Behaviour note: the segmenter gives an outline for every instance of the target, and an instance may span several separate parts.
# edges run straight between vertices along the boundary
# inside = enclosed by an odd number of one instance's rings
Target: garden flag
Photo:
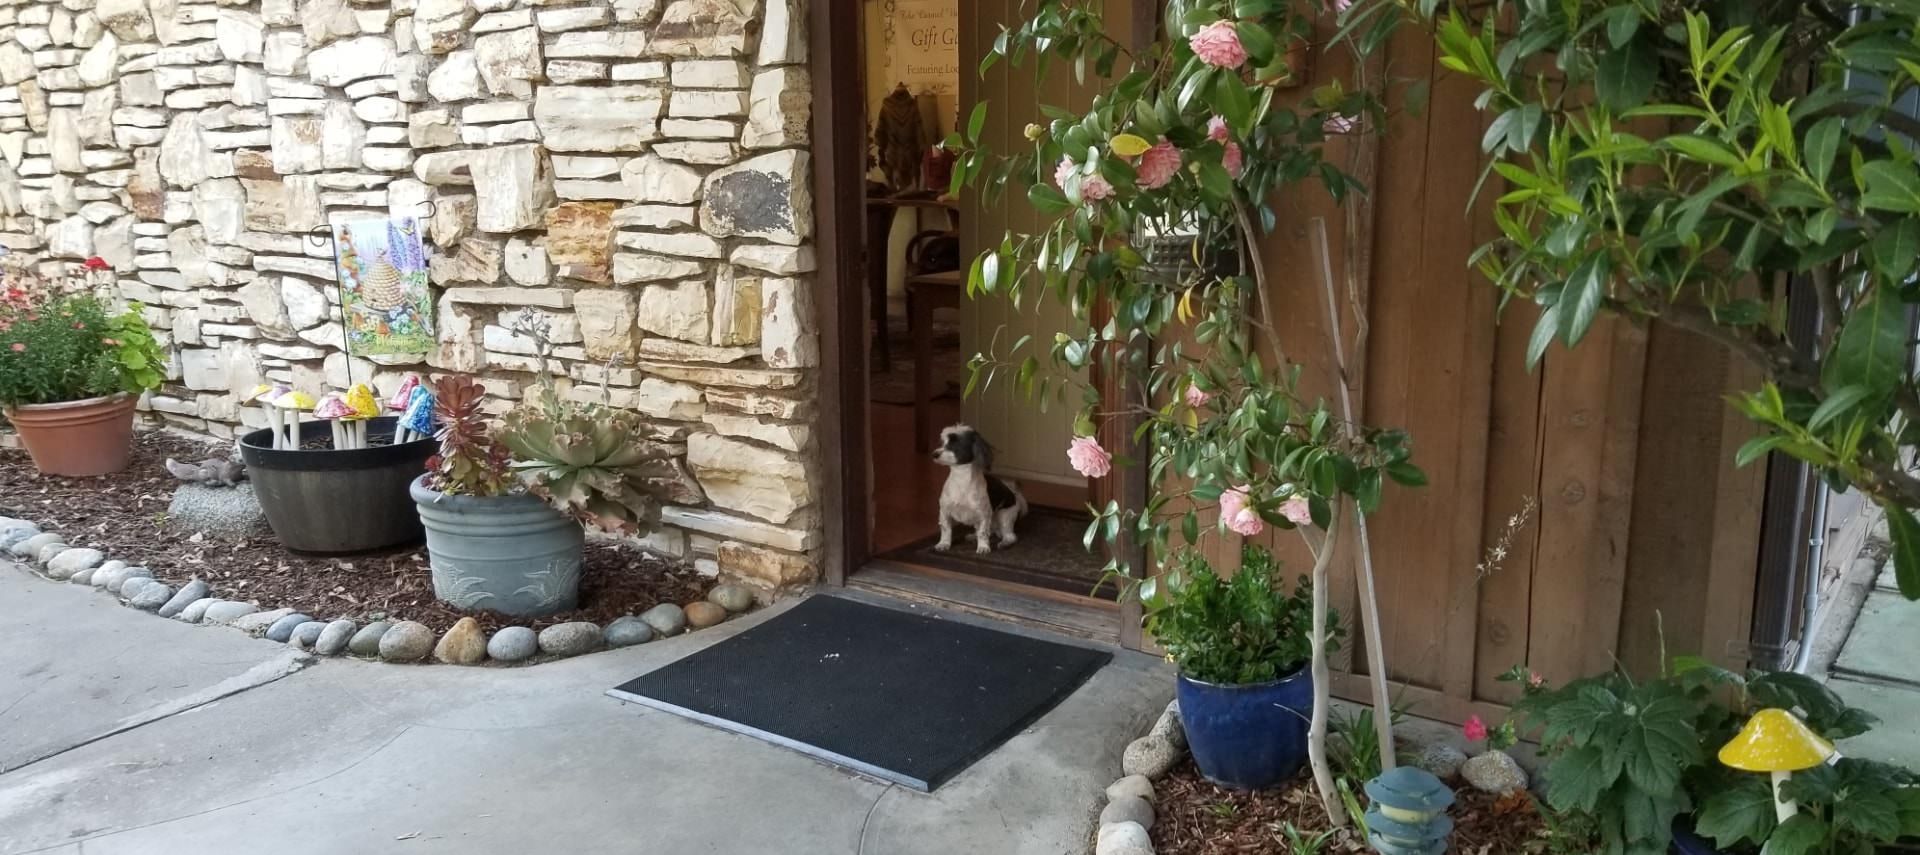
[[[427,354],[435,343],[426,258],[419,221],[411,216],[382,220],[362,220],[339,224],[335,237],[336,264],[341,285],[346,348],[353,356]]]

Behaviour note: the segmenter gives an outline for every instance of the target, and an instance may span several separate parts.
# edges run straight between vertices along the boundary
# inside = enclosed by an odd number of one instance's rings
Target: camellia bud
[[[1045,136],[1046,132],[1045,128],[1041,125],[1037,123],[1029,123],[1025,126],[1024,133],[1026,140],[1037,142]]]

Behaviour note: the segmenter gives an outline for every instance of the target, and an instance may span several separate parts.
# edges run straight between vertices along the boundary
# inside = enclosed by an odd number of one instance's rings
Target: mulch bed
[[[288,607],[320,619],[413,619],[441,632],[464,616],[473,616],[489,631],[514,624],[539,628],[568,621],[592,621],[600,624],[668,602],[684,604],[701,599],[713,583],[687,567],[654,557],[624,544],[588,542],[583,567],[579,609],[529,621],[486,612],[465,612],[435,600],[424,547],[342,558],[297,556],[270,537],[232,539],[175,530],[164,521],[177,481],[162,466],[167,457],[191,462],[226,453],[229,447],[155,430],[137,436],[132,464],[122,472],[103,477],[71,478],[39,475],[24,449],[0,449],[0,515],[26,519],[67,535],[70,545],[99,548],[112,557],[149,567],[155,577],[176,587],[194,577],[209,581],[218,597],[255,601],[266,609]]]
[[[1286,830],[1290,826],[1304,842],[1330,829],[1311,779],[1306,773],[1283,787],[1255,792],[1226,789],[1206,781],[1190,757],[1155,784],[1155,823],[1150,832],[1157,855],[1263,855],[1295,851]],[[1545,852],[1541,820],[1530,797],[1523,792],[1503,799],[1462,786],[1449,813],[1456,823],[1447,851],[1467,855],[1497,855]],[[1356,830],[1340,830],[1316,851],[1324,853],[1371,852]]]

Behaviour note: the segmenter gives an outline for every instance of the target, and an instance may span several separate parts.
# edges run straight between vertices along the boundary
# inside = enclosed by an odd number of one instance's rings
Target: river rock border
[[[289,608],[266,609],[257,603],[218,598],[209,583],[196,578],[176,589],[154,579],[149,568],[109,557],[99,549],[69,546],[64,536],[24,520],[0,516],[0,548],[46,579],[92,586],[115,596],[121,603],[140,611],[191,624],[225,626],[323,656],[350,655],[389,662],[435,662],[464,665],[523,663],[540,655],[555,659],[643,643],[717,625],[754,607],[753,592],[739,585],[721,584],[712,589],[704,600],[684,605],[662,603],[639,615],[618,617],[604,626],[584,621],[555,624],[537,632],[525,626],[508,626],[488,636],[473,617],[462,618],[437,639],[430,627],[417,622],[379,620],[362,625],[351,619],[320,620]]]
[[[1100,814],[1094,855],[1155,855],[1149,832],[1156,819],[1154,782],[1162,778],[1187,756],[1187,743],[1176,700],[1170,702],[1145,735],[1130,742],[1122,756],[1122,776],[1105,789],[1105,804]]]

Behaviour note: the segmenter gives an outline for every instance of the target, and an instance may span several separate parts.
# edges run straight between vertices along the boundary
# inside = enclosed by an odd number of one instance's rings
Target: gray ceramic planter
[[[577,604],[584,538],[582,526],[536,497],[524,495],[493,497],[449,496],[425,487],[425,475],[414,480],[409,488],[425,531],[436,598],[461,609],[484,609],[519,617],[535,617],[573,609]]]

